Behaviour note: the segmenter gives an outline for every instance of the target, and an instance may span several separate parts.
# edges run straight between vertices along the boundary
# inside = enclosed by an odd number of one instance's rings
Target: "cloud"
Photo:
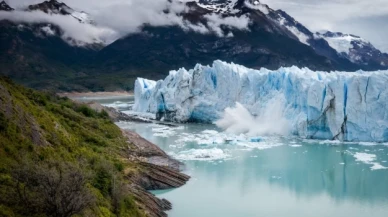
[[[145,23],[152,26],[168,26],[175,25],[179,26],[185,30],[198,32],[204,34],[208,34],[212,32],[216,33],[218,36],[223,37],[224,35],[221,29],[221,26],[227,26],[240,29],[247,29],[249,22],[249,17],[228,17],[224,18],[214,14],[203,17],[208,21],[208,25],[206,26],[200,23],[196,24],[191,23],[184,19],[180,14],[189,10],[187,6],[180,1],[152,0],[130,0],[125,3],[121,2],[111,5],[98,13],[95,14],[95,20],[100,24],[107,26],[124,34],[138,32]]]
[[[102,42],[109,43],[116,39],[118,35],[116,31],[108,28],[94,26],[90,24],[80,24],[77,20],[70,16],[52,15],[47,14],[39,11],[30,12],[20,11],[16,11],[10,12],[0,11],[0,20],[9,20],[16,23],[23,23],[27,22],[32,24],[41,23],[50,23],[59,26],[63,31],[62,38],[67,41],[72,43],[76,43],[76,45],[81,45],[88,44],[96,42]],[[69,38],[75,39],[70,41]]]
[[[175,25],[184,26],[185,24],[181,17],[176,14],[182,12],[186,9],[183,4],[179,4],[175,2],[162,1],[158,0],[132,0],[125,3],[121,2],[116,3],[109,6],[95,14],[94,13],[94,18],[99,25],[104,25],[123,33],[131,33],[139,31],[144,24],[148,24],[154,26],[160,26]],[[169,13],[165,13],[168,9]]]
[[[271,8],[284,10],[303,24],[313,31],[325,30],[338,31],[356,34],[370,41],[378,48],[388,52],[388,40],[385,39],[388,34],[388,7],[387,0],[370,0],[366,1],[354,0],[261,0],[260,2],[268,4]],[[173,11],[178,12],[186,9],[175,2],[171,3],[166,0],[61,0],[74,9],[88,12],[102,27],[115,30],[119,36],[138,31],[141,26],[145,23],[158,26],[167,25],[178,25],[185,29],[206,34],[212,31],[220,34],[218,22],[214,22],[210,29],[202,25],[193,25],[184,21],[178,16],[171,13],[167,15],[162,13],[164,9],[169,8]],[[7,0],[12,7],[21,8],[31,4],[42,2],[44,0]]]
[[[242,30],[248,30],[248,26],[250,22],[250,20],[247,16],[235,17],[226,17],[224,18],[219,15],[215,14],[211,14],[203,16],[208,20],[207,21],[209,28],[214,32],[220,37],[224,37],[224,33],[220,26],[225,26],[234,28]]]
[[[60,27],[64,32],[63,38],[71,37],[82,43],[89,43],[97,40],[109,43],[128,34],[139,32],[144,25],[159,26],[169,26],[176,25],[187,31],[194,31],[203,34],[214,33],[221,37],[225,36],[221,28],[221,26],[227,26],[231,28],[244,29],[248,29],[249,17],[228,17],[224,18],[215,14],[204,16],[208,23],[207,27],[202,23],[195,24],[191,23],[183,18],[180,14],[190,9],[180,1],[154,0],[99,0],[93,1],[89,0],[81,1],[68,0],[64,2],[74,9],[82,11],[83,10],[89,13],[97,24],[95,25],[81,24],[76,20],[69,16],[49,15],[39,12],[25,12],[21,11],[9,12],[4,12],[0,14],[0,19],[8,19],[17,22],[21,22],[36,23],[45,22],[54,24]],[[42,1],[12,0],[11,6],[21,9],[32,3],[37,3]],[[226,36],[232,36],[230,31]]]

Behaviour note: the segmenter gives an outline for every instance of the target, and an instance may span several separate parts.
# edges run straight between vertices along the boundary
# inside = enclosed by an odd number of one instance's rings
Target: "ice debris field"
[[[138,78],[135,83],[135,103],[132,110],[141,113],[151,113],[165,120],[179,122],[185,122],[189,121],[215,123],[220,127],[230,132],[257,135],[278,134],[283,135],[290,134],[309,139],[319,139],[358,142],[388,142],[388,115],[387,111],[388,97],[388,71],[382,71],[366,72],[362,71],[352,72],[320,72],[298,67],[283,68],[273,71],[265,69],[255,70],[234,64],[230,64],[220,61],[215,61],[212,66],[196,65],[194,69],[189,70],[181,69],[171,72],[164,80],[154,81]]]
[[[318,147],[330,147],[331,150],[335,150],[343,156],[350,156],[355,160],[355,164],[362,164],[367,165],[372,170],[388,169],[386,159],[388,152],[388,143],[384,143],[380,144],[367,142],[343,142],[328,140],[316,141],[318,140],[304,139],[293,137],[265,136],[260,137],[258,136],[254,137],[243,134],[238,135],[216,130],[201,130],[207,127],[202,125],[201,129],[193,129],[196,125],[191,124],[187,125],[179,125],[176,127],[165,126],[157,124],[153,124],[118,122],[117,124],[124,129],[130,129],[144,127],[141,131],[148,138],[159,143],[166,145],[165,149],[170,155],[179,160],[186,161],[203,161],[216,164],[225,161],[242,159],[247,156],[251,158],[257,158],[259,153],[267,150],[276,149],[280,152],[291,152],[300,157],[309,158],[309,151],[315,152]],[[343,165],[342,161],[339,164]],[[341,156],[340,160],[343,160]]]

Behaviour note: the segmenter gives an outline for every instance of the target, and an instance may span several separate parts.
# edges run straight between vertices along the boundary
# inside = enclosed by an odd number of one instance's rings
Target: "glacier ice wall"
[[[384,142],[388,141],[388,87],[388,71],[364,72],[316,72],[305,68],[301,69],[296,67],[284,68],[273,71],[265,69],[256,70],[237,65],[219,61],[215,61],[212,66],[196,65],[194,69],[188,71],[184,69],[173,71],[164,79],[156,82],[140,78],[135,81],[135,101],[134,110],[138,112],[147,112],[156,114],[157,118],[163,118],[168,121],[183,122],[190,121],[213,122],[221,118],[224,110],[229,107],[233,107],[238,103],[242,104],[253,116],[259,116],[263,109],[272,99],[283,98],[283,114],[290,124],[292,133],[305,138],[320,139],[336,139],[346,141],[367,141]]]

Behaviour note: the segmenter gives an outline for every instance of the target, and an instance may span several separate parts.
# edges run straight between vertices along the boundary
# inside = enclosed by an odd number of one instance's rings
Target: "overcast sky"
[[[387,38],[388,32],[388,0],[261,0],[261,2],[267,4],[274,9],[282,9],[313,31],[325,30],[338,31],[346,33],[352,33],[360,36],[372,42],[377,47],[388,53],[388,42]],[[116,13],[120,8],[131,7],[130,2],[139,0],[62,0],[69,6],[79,10],[84,10],[97,17],[103,18],[108,17],[106,13],[113,13],[109,16],[112,20],[117,19],[117,22],[124,22],[122,17],[123,13]],[[18,7],[41,2],[44,0],[6,0],[12,7]],[[142,4],[145,7],[154,7],[151,2],[159,0],[144,0]],[[125,12],[131,20],[134,17]],[[120,17],[116,18],[115,14]]]

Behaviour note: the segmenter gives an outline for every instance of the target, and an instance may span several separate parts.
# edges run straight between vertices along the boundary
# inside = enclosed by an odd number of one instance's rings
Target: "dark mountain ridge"
[[[194,25],[201,25],[209,30],[207,33],[200,33],[177,26],[167,26],[159,27],[144,25],[141,32],[130,34],[108,45],[94,44],[79,46],[69,43],[69,39],[63,40],[63,30],[58,26],[48,23],[33,24],[12,22],[5,20],[0,20],[0,50],[1,73],[11,77],[22,83],[35,88],[46,88],[63,91],[75,90],[80,91],[91,90],[96,91],[126,89],[132,89],[134,79],[139,76],[152,79],[161,79],[171,70],[182,67],[191,68],[197,63],[209,64],[218,59],[244,65],[248,67],[276,69],[280,67],[295,66],[327,71],[336,70],[352,71],[360,69],[373,70],[388,68],[388,56],[375,49],[355,45],[349,56],[337,51],[328,41],[328,37],[318,36],[282,10],[274,10],[258,1],[246,0],[202,0],[184,3],[187,9],[178,14],[184,21]],[[85,12],[78,12],[65,4],[55,0],[51,0],[38,4],[28,6],[27,11],[39,10],[45,13],[73,17],[84,25],[96,25]],[[249,19],[249,23],[246,29],[221,24],[219,32],[214,31],[210,18],[217,19],[226,19],[230,18]],[[4,1],[0,9],[8,12],[13,10]],[[362,61],[353,61],[352,56],[358,55],[363,52]]]

